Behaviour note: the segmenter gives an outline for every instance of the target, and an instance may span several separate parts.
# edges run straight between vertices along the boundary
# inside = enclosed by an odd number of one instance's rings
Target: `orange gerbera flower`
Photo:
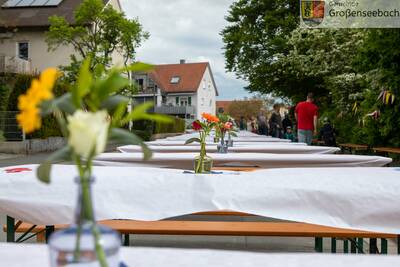
[[[207,121],[212,122],[218,123],[220,120],[215,116],[211,114],[207,113],[202,113],[202,117],[207,120]]]

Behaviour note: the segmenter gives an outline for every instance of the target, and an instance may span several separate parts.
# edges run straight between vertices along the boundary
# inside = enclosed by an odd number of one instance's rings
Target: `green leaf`
[[[130,85],[130,81],[126,78],[121,76],[122,75],[114,70],[108,75],[108,77],[104,80],[102,80],[97,83],[91,97],[96,100],[97,103],[99,104],[109,97],[111,95],[114,93],[119,91],[125,87],[129,86]]]
[[[189,139],[184,143],[185,145],[190,144],[194,142],[202,143],[200,142],[202,141],[198,138],[191,138]]]
[[[139,105],[134,107],[134,108],[131,113],[127,115],[127,119],[132,120],[139,120],[142,118],[143,114],[146,114],[148,110],[154,106],[155,105],[151,102],[146,102],[144,103]]]
[[[153,69],[154,67],[153,65],[140,62],[136,62],[138,63],[134,63],[123,69],[123,71],[140,72],[147,72]]]
[[[109,111],[111,111],[113,110],[122,103],[125,103],[126,106],[129,102],[129,98],[119,95],[115,95],[111,96],[101,103],[100,109],[105,109]]]
[[[160,114],[151,113],[147,113],[147,110],[154,106],[152,102],[147,102],[142,104],[135,107],[134,107],[133,111],[126,116],[123,120],[123,124],[125,124],[129,122],[130,121],[145,120],[149,120],[158,122],[163,123],[172,123],[173,119],[169,116],[164,115]]]
[[[67,93],[62,96],[54,100],[54,104],[62,111],[65,113],[69,114],[73,114],[76,110],[76,108],[72,103],[72,95],[69,93]]]
[[[142,147],[144,160],[147,160],[151,158],[152,154],[152,152],[143,141],[141,138],[134,134],[126,130],[125,130],[118,128],[113,128],[111,130],[109,138],[110,140],[120,144],[133,145],[139,145]]]
[[[72,98],[74,103],[76,107],[80,107],[81,105],[82,98],[86,96],[90,91],[90,89],[93,83],[93,79],[92,75],[90,71],[90,59],[86,59],[83,63],[80,69],[78,78],[77,79],[76,86],[73,87],[72,92]]]
[[[48,101],[46,101],[42,102],[40,106],[41,112],[42,117],[49,115],[56,111],[57,109],[67,114],[72,114],[76,111],[76,107],[73,105],[72,101],[72,97],[70,93],[67,93],[62,96],[58,98]]]
[[[70,160],[71,158],[71,154],[72,152],[69,146],[67,146],[57,151],[52,154],[38,167],[37,171],[37,175],[38,179],[44,183],[49,184],[50,182],[50,175],[52,164],[63,160]]]
[[[127,106],[126,108],[126,104],[122,102],[114,109],[114,113],[112,115],[112,126],[115,127],[120,127],[125,125],[126,124],[122,122],[122,118],[126,112]]]

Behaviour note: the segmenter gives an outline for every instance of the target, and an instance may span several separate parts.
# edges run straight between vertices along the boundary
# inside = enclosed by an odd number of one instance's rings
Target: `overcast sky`
[[[137,59],[141,61],[157,64],[179,63],[179,59],[185,59],[189,62],[202,62],[206,61],[210,62],[220,95],[219,100],[239,99],[250,95],[242,88],[247,84],[243,81],[236,79],[235,74],[226,72],[222,47],[224,47],[220,33],[226,24],[225,17],[231,4],[235,0],[120,0],[123,10],[129,18],[138,17],[145,30],[149,32],[151,36],[142,46],[137,52]]]

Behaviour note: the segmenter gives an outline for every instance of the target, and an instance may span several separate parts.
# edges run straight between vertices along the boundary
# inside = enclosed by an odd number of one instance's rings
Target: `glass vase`
[[[91,185],[94,179],[85,179],[77,178],[76,180],[79,185],[78,201],[76,209],[75,223],[71,226],[65,229],[52,234],[49,240],[50,255],[51,267],[115,267],[120,266],[119,250],[121,245],[119,234],[110,228],[96,224],[93,209],[91,193]]]
[[[217,145],[217,153],[224,154],[228,153],[228,147],[224,140],[224,138],[221,138],[221,140],[220,144]]]
[[[202,158],[201,154],[200,156],[195,157],[194,162],[194,169],[195,173],[211,173],[213,162],[212,158],[206,155],[205,154]]]
[[[228,139],[227,141],[226,139],[226,146],[229,147],[233,147],[233,140],[232,139]]]

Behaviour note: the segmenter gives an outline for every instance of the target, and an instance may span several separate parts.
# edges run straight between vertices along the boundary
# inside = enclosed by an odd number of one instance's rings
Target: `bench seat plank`
[[[105,225],[123,234],[144,234],[167,235],[206,235],[229,236],[271,236],[294,237],[325,237],[348,238],[397,238],[397,235],[393,234],[377,233],[364,231],[350,230],[303,223],[285,222],[242,222],[198,221],[152,221],[148,222],[144,221],[120,220],[106,220],[99,223]],[[23,232],[29,229],[32,225],[28,223],[22,223],[16,231]],[[46,226],[39,226],[31,232],[37,232],[43,230]],[[67,225],[56,225],[54,229],[58,230],[67,227]],[[3,230],[7,231],[5,225]]]

